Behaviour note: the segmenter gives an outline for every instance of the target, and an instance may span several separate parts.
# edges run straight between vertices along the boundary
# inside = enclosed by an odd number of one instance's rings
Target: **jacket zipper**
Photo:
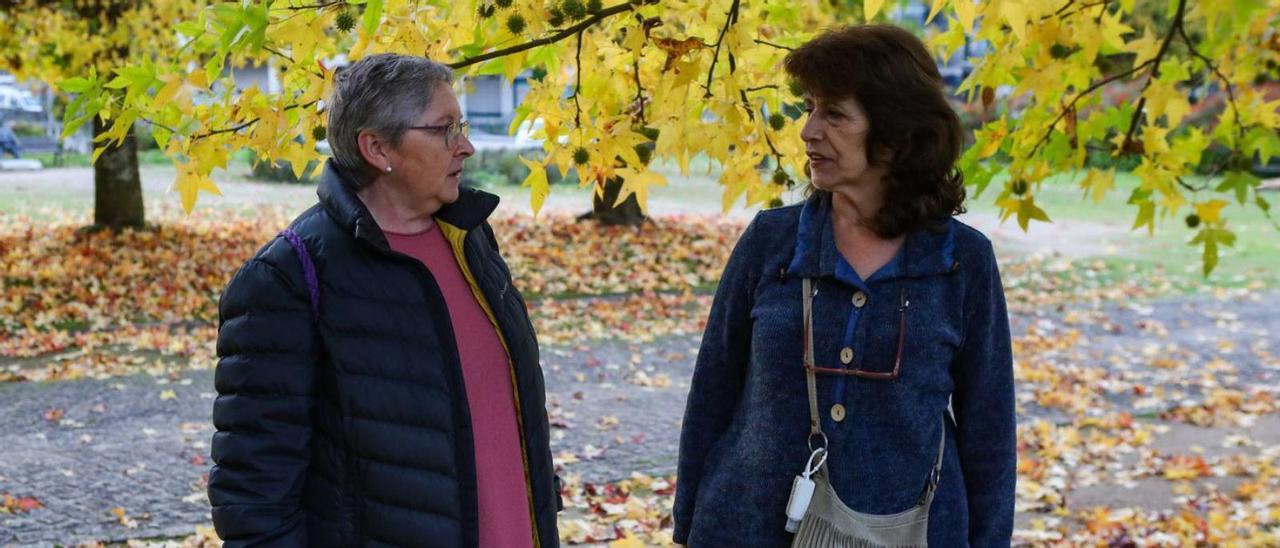
[[[380,253],[394,259],[402,261],[407,261],[411,263],[425,274],[427,281],[432,278],[430,271],[422,262],[415,258],[387,247],[383,247],[378,245],[371,246]],[[472,286],[473,294],[476,290],[474,284],[470,279],[470,274],[465,264],[460,262],[460,269],[463,270],[464,276],[468,278],[469,285]],[[460,385],[465,385],[465,380],[461,368],[461,359],[459,354],[458,359],[458,381]],[[435,287],[436,293],[443,301],[444,297],[442,291],[437,284],[433,283],[426,287]],[[491,322],[494,321],[491,314],[488,314],[487,305],[484,300],[481,300],[482,306],[490,317]],[[439,220],[437,220],[438,226],[442,227],[446,226],[452,229],[459,230]],[[536,548],[540,548],[535,527],[534,543]],[[498,330],[499,338],[505,349],[506,343],[502,336],[500,329]],[[528,470],[527,459],[525,465],[526,484],[528,484],[528,478],[529,474]],[[524,450],[523,442],[524,434],[522,429],[521,433],[522,449],[522,455]],[[530,499],[532,501],[532,490],[527,486],[526,488],[529,493]],[[455,259],[461,261],[457,257],[457,250],[454,248]],[[450,248],[454,247],[452,240],[450,238]],[[517,417],[520,417],[519,409],[517,405]],[[461,396],[466,399],[465,390]],[[450,232],[446,231],[447,238]],[[452,335],[456,338],[456,332]],[[472,450],[474,453],[474,444]],[[531,503],[531,512],[532,510],[532,502]]]
[[[479,283],[472,272],[464,249],[465,239],[469,232],[437,219],[437,224],[443,231],[450,244],[460,268],[478,302],[493,326],[508,357],[508,367],[512,385],[514,403],[518,429],[520,436],[520,445],[526,491],[530,515],[531,530],[534,548],[541,547],[528,455],[528,447],[519,391],[519,385],[514,366],[514,360],[504,333],[487,299],[480,288]],[[499,299],[503,298],[510,284],[509,280],[505,280],[499,294]]]

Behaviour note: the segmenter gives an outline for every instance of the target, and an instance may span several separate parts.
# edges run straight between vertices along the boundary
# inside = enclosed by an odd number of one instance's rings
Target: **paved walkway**
[[[204,481],[209,467],[210,413],[213,396],[211,371],[193,371],[171,380],[140,376],[116,379],[2,385],[0,394],[0,493],[39,499],[43,507],[25,513],[0,515],[0,546],[70,544],[93,539],[107,540],[189,534],[195,525],[209,523]],[[563,471],[591,482],[619,479],[637,471],[653,474],[673,474],[681,419],[697,346],[697,337],[674,337],[643,346],[604,341],[589,347],[545,346],[544,358],[556,456],[569,457]],[[1154,342],[1177,345],[1192,363],[1206,362],[1232,344],[1239,385],[1280,386],[1280,361],[1265,356],[1280,355],[1280,311],[1274,306],[1280,295],[1271,294],[1250,299],[1221,301],[1206,296],[1088,313],[1104,315],[1083,324],[1085,352],[1140,355]],[[1245,431],[1260,443],[1280,444],[1280,419],[1271,415],[1249,428],[1209,429],[1179,426],[1164,439],[1164,450],[1185,452],[1193,444],[1211,445],[1230,432]],[[1159,486],[1144,490],[1095,489],[1080,494],[1091,503],[1166,505],[1167,495]],[[1029,326],[1046,329],[1044,316],[1015,316],[1014,333],[1025,333]],[[1022,418],[1053,417],[1055,413],[1027,405]],[[1152,334],[1155,321],[1172,334],[1165,340]],[[1195,386],[1187,387],[1183,398],[1196,398]],[[1122,398],[1119,405],[1150,412]]]

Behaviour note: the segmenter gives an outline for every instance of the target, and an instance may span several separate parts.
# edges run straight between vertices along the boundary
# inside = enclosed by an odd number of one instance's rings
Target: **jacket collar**
[[[842,261],[835,243],[829,193],[817,192],[804,203],[800,215],[792,259],[787,269],[788,274],[804,277],[833,277],[837,275],[837,268]],[[954,219],[949,219],[937,229],[921,229],[909,234],[899,255],[884,269],[872,276],[873,280],[929,276],[950,272],[959,266],[954,258]]]
[[[335,221],[356,238],[367,241],[380,248],[389,249],[386,237],[364,204],[346,182],[350,178],[330,159],[326,163],[318,185],[317,194],[321,204]],[[496,208],[499,202],[498,196],[475,189],[465,187],[460,190],[458,200],[441,208],[435,215],[436,219],[448,223],[465,231],[469,231],[481,225]]]

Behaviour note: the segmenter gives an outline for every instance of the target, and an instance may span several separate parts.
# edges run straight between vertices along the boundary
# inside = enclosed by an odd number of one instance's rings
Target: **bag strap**
[[[299,258],[308,290],[313,320],[319,321],[319,291],[318,282],[313,262],[305,244],[300,236],[291,229],[287,228],[279,233],[294,249]]]
[[[812,279],[803,277],[803,314],[805,343],[804,352],[804,362],[806,371],[810,418],[810,438],[817,436],[825,437],[821,429],[821,422],[819,417],[816,390],[816,381],[814,369],[814,355],[812,329],[812,300],[814,293],[812,286]]]
[[[821,422],[818,411],[816,383],[816,376],[813,368],[814,364],[814,353],[812,321],[812,301],[817,292],[810,278],[803,278],[802,283],[803,296],[802,303],[805,343],[804,354],[810,415],[810,440],[814,436],[821,436],[824,441],[824,451],[826,438],[821,428]],[[946,433],[946,414],[941,417],[941,429],[937,455],[924,493],[921,500],[931,500],[940,478],[945,451]]]

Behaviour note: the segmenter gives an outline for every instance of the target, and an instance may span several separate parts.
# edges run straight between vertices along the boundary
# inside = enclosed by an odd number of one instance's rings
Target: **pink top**
[[[457,263],[450,245],[440,229],[434,226],[426,231],[415,234],[385,233],[391,248],[421,261],[433,275],[445,299],[455,335],[473,427],[479,516],[479,545],[486,547],[532,547],[533,532],[508,354],[495,327],[477,300]]]

